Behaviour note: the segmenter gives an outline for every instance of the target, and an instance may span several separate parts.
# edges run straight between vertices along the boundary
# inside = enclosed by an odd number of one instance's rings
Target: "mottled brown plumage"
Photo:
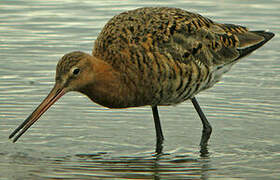
[[[267,33],[270,37],[266,38],[262,33],[249,32],[247,28],[238,25],[213,23],[213,21],[198,14],[191,13],[177,8],[142,8],[125,12],[112,18],[105,26],[95,42],[92,56],[102,59],[111,65],[116,71],[121,72],[122,80],[134,92],[133,96],[138,98],[124,106],[155,105],[167,105],[179,103],[188,99],[203,90],[213,86],[224,72],[228,71],[230,67],[235,61],[244,56],[242,48],[250,47],[267,40],[272,37],[272,33]],[[216,70],[222,68],[217,72]]]
[[[241,58],[249,54],[264,44],[273,37],[273,33],[262,31],[250,31],[245,27],[238,25],[217,23],[200,15],[175,8],[142,8],[121,13],[112,18],[105,26],[95,42],[92,55],[77,51],[66,54],[62,57],[57,66],[56,83],[49,95],[39,107],[31,114],[29,118],[11,134],[10,139],[21,129],[23,130],[14,138],[14,142],[61,96],[69,91],[78,91],[86,95],[92,100],[97,103],[110,108],[123,108],[149,105],[153,107],[153,113],[155,121],[158,142],[163,140],[157,109],[157,105],[170,105],[180,103],[186,100],[191,99],[202,120],[205,132],[200,143],[205,145],[210,137],[211,127],[198,105],[194,97],[199,92],[211,87]]]

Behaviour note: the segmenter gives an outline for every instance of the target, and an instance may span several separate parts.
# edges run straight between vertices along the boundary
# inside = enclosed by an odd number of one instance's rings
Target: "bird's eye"
[[[73,71],[74,76],[75,75],[78,75],[80,71],[80,69],[79,68],[75,68]]]

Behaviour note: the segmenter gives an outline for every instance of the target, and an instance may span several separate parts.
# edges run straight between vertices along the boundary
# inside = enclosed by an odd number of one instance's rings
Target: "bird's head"
[[[11,138],[16,134],[18,135],[13,139],[13,143],[33,124],[40,118],[43,113],[47,111],[52,104],[53,104],[61,97],[66,93],[70,91],[78,91],[91,83],[94,83],[94,78],[95,74],[93,68],[94,64],[96,64],[94,57],[88,54],[79,51],[75,51],[64,55],[59,61],[57,65],[56,73],[55,84],[53,88],[48,95],[42,102],[24,122],[8,137]]]
[[[95,62],[94,58],[90,55],[79,51],[75,51],[64,55],[59,61],[56,68],[55,87],[62,89],[66,92],[73,91],[78,91],[82,88],[90,83],[93,83],[94,79],[94,70],[93,65]]]

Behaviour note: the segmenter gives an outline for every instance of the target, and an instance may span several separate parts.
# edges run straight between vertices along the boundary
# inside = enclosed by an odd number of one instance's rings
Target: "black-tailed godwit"
[[[212,129],[201,109],[195,97],[200,91],[210,88],[221,79],[222,75],[230,70],[231,66],[247,55],[262,46],[274,36],[272,32],[260,31],[250,31],[245,27],[238,25],[217,23],[201,15],[176,8],[156,7],[148,7],[124,12],[113,17],[105,26],[95,42],[92,55],[78,51],[67,53],[58,61],[56,72],[55,85],[49,94],[34,111],[8,138],[12,138],[17,134],[13,140],[14,143],[32,124],[36,122],[43,113],[64,94],[70,91],[77,91],[86,95],[94,102],[109,108],[123,108],[144,106],[151,105],[155,124],[157,141],[157,153],[161,152],[163,138],[157,106],[174,105],[190,99],[199,115],[203,125],[202,135],[200,145],[206,148]]]

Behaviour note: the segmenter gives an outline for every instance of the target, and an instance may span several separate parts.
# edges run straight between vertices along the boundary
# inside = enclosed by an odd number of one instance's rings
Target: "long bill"
[[[13,142],[16,142],[18,139],[19,138],[41,117],[43,113],[47,111],[51,106],[53,104],[61,97],[66,93],[65,89],[63,88],[61,88],[57,85],[55,85],[48,95],[43,101],[33,112],[28,118],[13,131],[9,137],[10,139],[14,137],[16,134],[16,136],[13,140]]]

